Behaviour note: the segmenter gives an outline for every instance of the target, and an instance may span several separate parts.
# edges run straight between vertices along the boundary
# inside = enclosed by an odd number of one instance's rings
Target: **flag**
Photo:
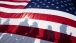
[[[26,6],[30,0],[5,0],[3,1],[4,0],[0,1],[0,15],[1,13],[0,17],[7,18],[17,18],[22,17],[23,11]]]
[[[17,1],[20,2],[20,4],[18,3],[20,6],[20,8],[17,4],[16,2],[16,4],[14,3],[12,4],[10,1],[7,3],[5,1],[0,3],[1,5],[0,11],[1,13],[0,12],[1,16],[0,14],[1,20],[0,18],[1,22],[0,31],[1,32],[5,34],[3,34],[1,35],[1,42],[4,43],[2,42],[6,43],[9,43],[10,40],[10,43],[38,43],[36,42],[41,43],[76,43],[76,30],[75,32],[76,28],[76,8],[74,6],[72,1],[70,0],[32,0],[27,4],[28,5],[22,3],[22,5],[27,5],[23,7],[23,8],[21,7],[21,1],[19,0]],[[12,5],[15,5],[17,6],[15,7],[11,7],[13,6],[7,7],[10,5],[8,4],[9,3]],[[6,4],[7,5],[2,5],[2,3]],[[10,34],[12,35],[7,34],[4,33],[11,33]],[[7,40],[5,39],[10,38]],[[25,2],[24,0],[22,1]],[[14,1],[12,1],[13,3]]]

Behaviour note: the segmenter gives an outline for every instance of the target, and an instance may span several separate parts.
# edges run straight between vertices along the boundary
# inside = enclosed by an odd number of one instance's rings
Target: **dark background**
[[[76,0],[72,0],[72,4],[73,2],[75,9],[76,7]]]

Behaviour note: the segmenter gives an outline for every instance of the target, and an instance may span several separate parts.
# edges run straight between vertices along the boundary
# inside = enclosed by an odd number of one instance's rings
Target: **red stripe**
[[[5,1],[16,2],[27,2],[28,4],[29,0],[0,0],[1,1]]]
[[[44,20],[49,21],[61,23],[65,22],[64,23],[70,26],[76,27],[76,21],[74,21],[70,19],[58,16],[52,15],[43,14],[33,13],[20,14],[15,14],[13,13],[9,14],[11,13],[6,13],[0,12],[0,17],[7,18],[22,18],[28,15],[29,18],[34,19]]]
[[[61,23],[66,23],[64,24],[69,25],[75,27],[76,27],[76,21],[66,18],[59,16],[49,14],[51,15],[44,14],[34,13],[25,13],[27,14],[29,18],[34,19],[44,20],[49,21]]]
[[[22,9],[26,7],[24,6],[20,5],[16,6],[18,5],[14,6],[16,5],[10,5],[4,4],[0,4],[0,7],[2,7],[14,9]]]
[[[41,39],[54,42],[56,43],[76,43],[76,37],[70,36],[66,34],[59,33],[54,31],[46,30],[44,29],[31,27],[21,26],[18,27],[17,25],[9,25],[11,26],[7,25],[4,25],[0,26],[0,32],[1,32],[5,33],[3,32],[7,33],[11,33],[21,35],[32,37]],[[33,31],[30,33],[29,33],[32,29]],[[49,36],[51,36],[51,37],[47,37]],[[47,35],[48,32],[48,36]],[[25,34],[26,33],[28,34]],[[37,36],[36,37],[36,35],[37,35]],[[49,38],[49,39],[48,40],[48,38]],[[58,41],[59,41],[60,42],[58,42]]]
[[[0,17],[5,18],[22,18],[26,16],[22,16],[26,14],[20,13],[8,13],[0,12]]]

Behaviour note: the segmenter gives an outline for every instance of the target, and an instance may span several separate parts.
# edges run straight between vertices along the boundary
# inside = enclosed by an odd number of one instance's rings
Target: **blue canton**
[[[31,0],[27,6],[25,7],[28,8],[37,8],[46,9],[50,9],[62,11],[69,13],[70,13],[76,16],[76,9],[73,4],[71,0]]]

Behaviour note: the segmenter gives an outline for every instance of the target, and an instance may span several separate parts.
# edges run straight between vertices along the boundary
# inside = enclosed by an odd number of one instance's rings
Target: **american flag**
[[[72,0],[8,0],[4,1],[0,1],[0,33],[1,31],[0,36],[0,43],[76,43],[76,9],[73,4]]]

